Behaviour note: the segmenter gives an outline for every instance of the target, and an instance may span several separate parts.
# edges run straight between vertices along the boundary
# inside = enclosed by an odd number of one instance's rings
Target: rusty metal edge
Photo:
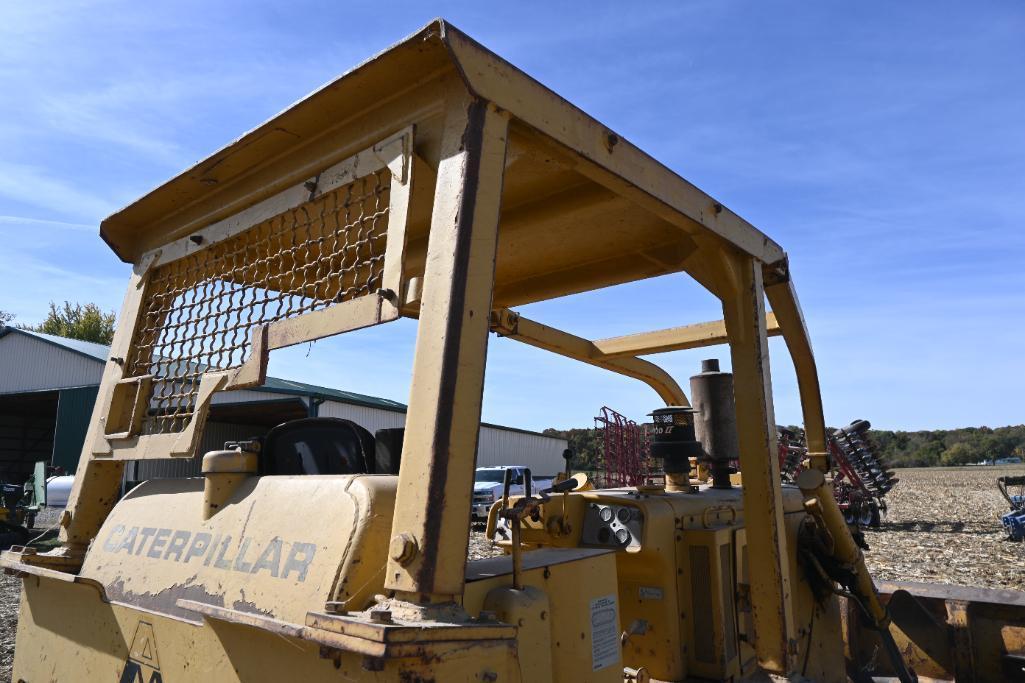
[[[877,588],[880,594],[889,595],[898,590],[903,589],[917,597],[935,599],[950,600],[1006,606],[1025,607],[1025,593],[1019,591],[961,586],[957,585],[902,581],[898,582],[883,581],[877,583]]]

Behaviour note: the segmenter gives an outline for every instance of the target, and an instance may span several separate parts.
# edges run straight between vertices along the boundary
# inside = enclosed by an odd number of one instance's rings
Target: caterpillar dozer
[[[15,681],[609,681],[869,680],[873,677],[999,680],[1022,676],[1023,595],[923,586],[874,585],[824,476],[829,466],[817,371],[785,251],[774,241],[617,134],[440,19],[334,81],[101,223],[101,236],[133,269],[56,549],[44,552],[16,546],[2,555],[2,567],[23,578],[14,667]],[[654,453],[664,465],[664,482],[595,491],[579,473],[536,495],[504,498],[490,510],[489,532],[506,538],[507,555],[468,562],[469,517],[488,340],[491,333],[643,382],[653,390]],[[270,353],[289,346],[403,319],[417,321],[405,431],[379,437],[314,421],[289,426],[283,433],[197,453],[205,421],[217,393],[261,385]],[[662,276],[694,279],[722,304],[723,320],[674,326],[684,307],[660,302],[653,331],[591,341],[519,314],[530,303]],[[798,377],[809,463],[793,486],[780,483],[767,339],[782,335]],[[728,351],[732,373],[708,369],[692,381],[693,401],[671,375],[643,355],[718,344]],[[126,462],[201,458],[202,477],[148,480],[120,496]],[[740,486],[724,462],[740,461]]]

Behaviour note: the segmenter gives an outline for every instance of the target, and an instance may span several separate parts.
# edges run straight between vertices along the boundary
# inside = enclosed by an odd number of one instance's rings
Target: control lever
[[[554,484],[549,488],[544,490],[543,493],[560,493],[569,492],[575,489],[579,482],[576,479],[570,478]]]
[[[511,533],[511,550],[513,566],[513,588],[518,590],[522,588],[522,551],[520,538],[522,520],[527,516],[537,518],[540,506],[552,500],[550,494],[568,494],[582,484],[586,480],[576,477],[570,478],[554,484],[549,488],[538,491],[536,495],[532,491],[533,487],[531,471],[525,468],[523,475],[524,495],[512,505],[510,505],[511,469],[504,472],[502,505],[498,514],[499,518],[507,520]],[[566,505],[564,500],[564,510]]]
[[[524,496],[513,505],[509,506],[509,499],[511,480],[511,470],[506,470],[503,483],[504,487],[502,508],[499,513],[500,517],[507,520],[511,529],[511,542],[513,573],[513,587],[516,591],[522,589],[522,551],[520,539],[522,518],[535,514],[539,506],[551,500],[546,491],[541,491],[536,497],[531,494],[532,484],[531,470],[525,469],[523,474]]]
[[[549,532],[557,536],[567,535],[571,533],[571,527],[568,520],[568,494],[586,485],[586,475],[579,474],[555,483],[550,487],[542,491],[541,495],[552,494],[562,494],[562,515],[549,516],[548,525]]]

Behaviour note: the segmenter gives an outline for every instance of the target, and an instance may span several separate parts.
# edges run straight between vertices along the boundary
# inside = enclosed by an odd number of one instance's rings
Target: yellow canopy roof
[[[735,214],[602,124],[441,19],[353,69],[102,222],[101,235],[124,261],[135,261],[145,252],[194,232],[298,182],[410,123],[416,126],[415,152],[430,182],[421,184],[420,198],[414,197],[409,230],[408,275],[422,272],[431,209],[430,192],[422,192],[423,185],[433,185],[430,169],[437,169],[445,96],[460,87],[512,115],[499,232],[495,306],[510,306],[687,269],[726,246],[752,255],[765,265],[782,264],[785,254],[777,244]],[[667,114],[667,136],[675,129]]]

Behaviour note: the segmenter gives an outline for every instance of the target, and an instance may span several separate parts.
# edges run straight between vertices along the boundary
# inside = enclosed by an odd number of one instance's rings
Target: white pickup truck
[[[523,466],[493,466],[477,468],[475,476],[471,516],[474,522],[486,521],[490,509],[494,502],[500,499],[503,494],[503,484],[506,470],[512,470],[512,475],[510,489],[510,495],[524,495],[524,473],[527,468]],[[553,480],[549,478],[538,478],[536,476],[532,478],[532,495],[550,487]]]

